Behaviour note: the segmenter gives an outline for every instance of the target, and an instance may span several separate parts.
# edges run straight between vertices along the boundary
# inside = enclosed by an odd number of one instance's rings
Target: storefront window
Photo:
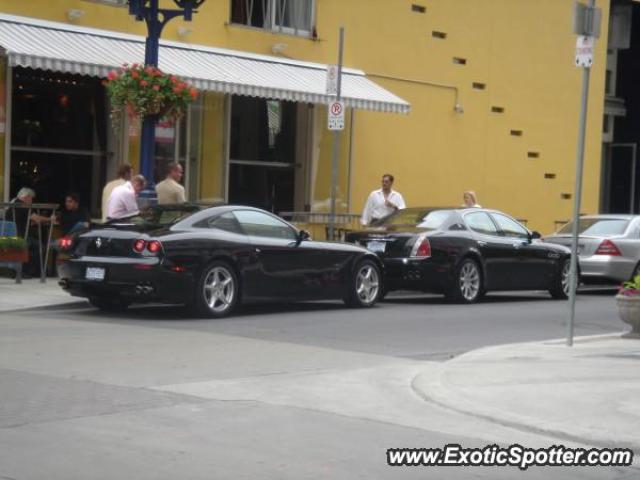
[[[38,202],[60,203],[68,192],[78,192],[81,196],[81,203],[96,215],[100,209],[99,200],[106,173],[108,118],[106,94],[99,78],[24,68],[15,68],[13,75],[13,83],[11,141],[11,196],[15,194],[20,187],[27,186],[35,188]]]
[[[6,94],[7,84],[7,64],[6,57],[0,57],[0,201],[4,201],[5,171],[5,157],[7,110]]]
[[[297,103],[249,97],[234,96],[232,100],[230,144],[229,203],[256,206],[274,212],[292,210],[294,203],[294,173],[297,127]]]

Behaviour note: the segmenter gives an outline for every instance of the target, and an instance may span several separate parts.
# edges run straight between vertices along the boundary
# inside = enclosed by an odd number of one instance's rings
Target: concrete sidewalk
[[[573,347],[566,347],[564,340],[506,345],[485,348],[470,352],[426,370],[415,378],[412,386],[417,393],[427,400],[457,411],[529,432],[539,433],[570,441],[604,447],[627,447],[640,452],[640,340],[622,339],[619,334],[577,338]]]
[[[7,278],[0,278],[0,312],[4,312],[34,308],[38,308],[86,302],[82,299],[77,297],[73,297],[58,286],[58,278],[47,278],[46,283],[41,283],[39,278],[25,280],[20,284],[16,284],[15,280]]]

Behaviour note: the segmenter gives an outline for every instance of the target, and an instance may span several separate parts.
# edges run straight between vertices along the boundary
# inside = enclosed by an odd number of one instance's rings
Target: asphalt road
[[[243,307],[236,316],[222,320],[189,319],[179,307],[136,307],[123,314],[109,315],[84,307],[35,310],[0,314],[0,479],[131,479],[346,478],[528,478],[632,478],[628,471],[599,468],[540,468],[523,472],[513,468],[387,467],[385,452],[388,447],[441,447],[449,442],[479,447],[492,443],[550,447],[557,440],[471,418],[422,401],[410,388],[412,378],[429,366],[480,346],[563,337],[568,303],[549,300],[547,294],[490,295],[481,305],[451,306],[435,295],[394,298],[370,310],[347,310],[335,302]],[[576,335],[589,335],[622,331],[610,291],[578,296]]]

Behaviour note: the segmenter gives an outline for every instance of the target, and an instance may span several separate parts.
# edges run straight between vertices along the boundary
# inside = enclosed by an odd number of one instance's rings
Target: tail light
[[[149,253],[156,254],[161,251],[161,247],[162,247],[160,242],[156,240],[153,240],[148,242],[146,246]]]
[[[136,253],[142,253],[144,250],[146,245],[146,241],[142,239],[139,239],[134,242],[133,249]]]
[[[65,236],[59,239],[59,248],[62,250],[70,250],[73,244],[73,237],[69,236]]]
[[[133,245],[133,250],[137,253],[142,254],[145,250],[149,253],[154,255],[159,253],[162,248],[161,242],[156,240],[146,241],[143,239],[137,239]]]
[[[597,255],[621,256],[621,253],[617,246],[610,240],[604,240],[598,247],[594,254]]]
[[[425,234],[421,234],[416,240],[411,251],[411,257],[427,258],[431,257],[431,248],[429,240]]]

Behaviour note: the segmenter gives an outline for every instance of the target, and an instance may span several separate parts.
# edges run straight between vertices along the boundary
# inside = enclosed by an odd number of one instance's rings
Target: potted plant
[[[112,121],[117,124],[121,112],[125,111],[130,117],[152,115],[176,119],[182,116],[191,102],[197,98],[198,94],[197,89],[173,75],[168,75],[155,67],[136,64],[131,65],[125,64],[118,70],[111,71],[104,82],[111,101],[112,111]]]
[[[28,261],[29,257],[27,243],[23,238],[16,237],[2,236],[0,239],[0,262],[15,262],[24,263]]]
[[[622,321],[632,326],[631,331],[623,335],[624,338],[640,338],[640,275],[637,275],[630,281],[624,283],[619,290],[616,300],[619,311],[619,315]]]

